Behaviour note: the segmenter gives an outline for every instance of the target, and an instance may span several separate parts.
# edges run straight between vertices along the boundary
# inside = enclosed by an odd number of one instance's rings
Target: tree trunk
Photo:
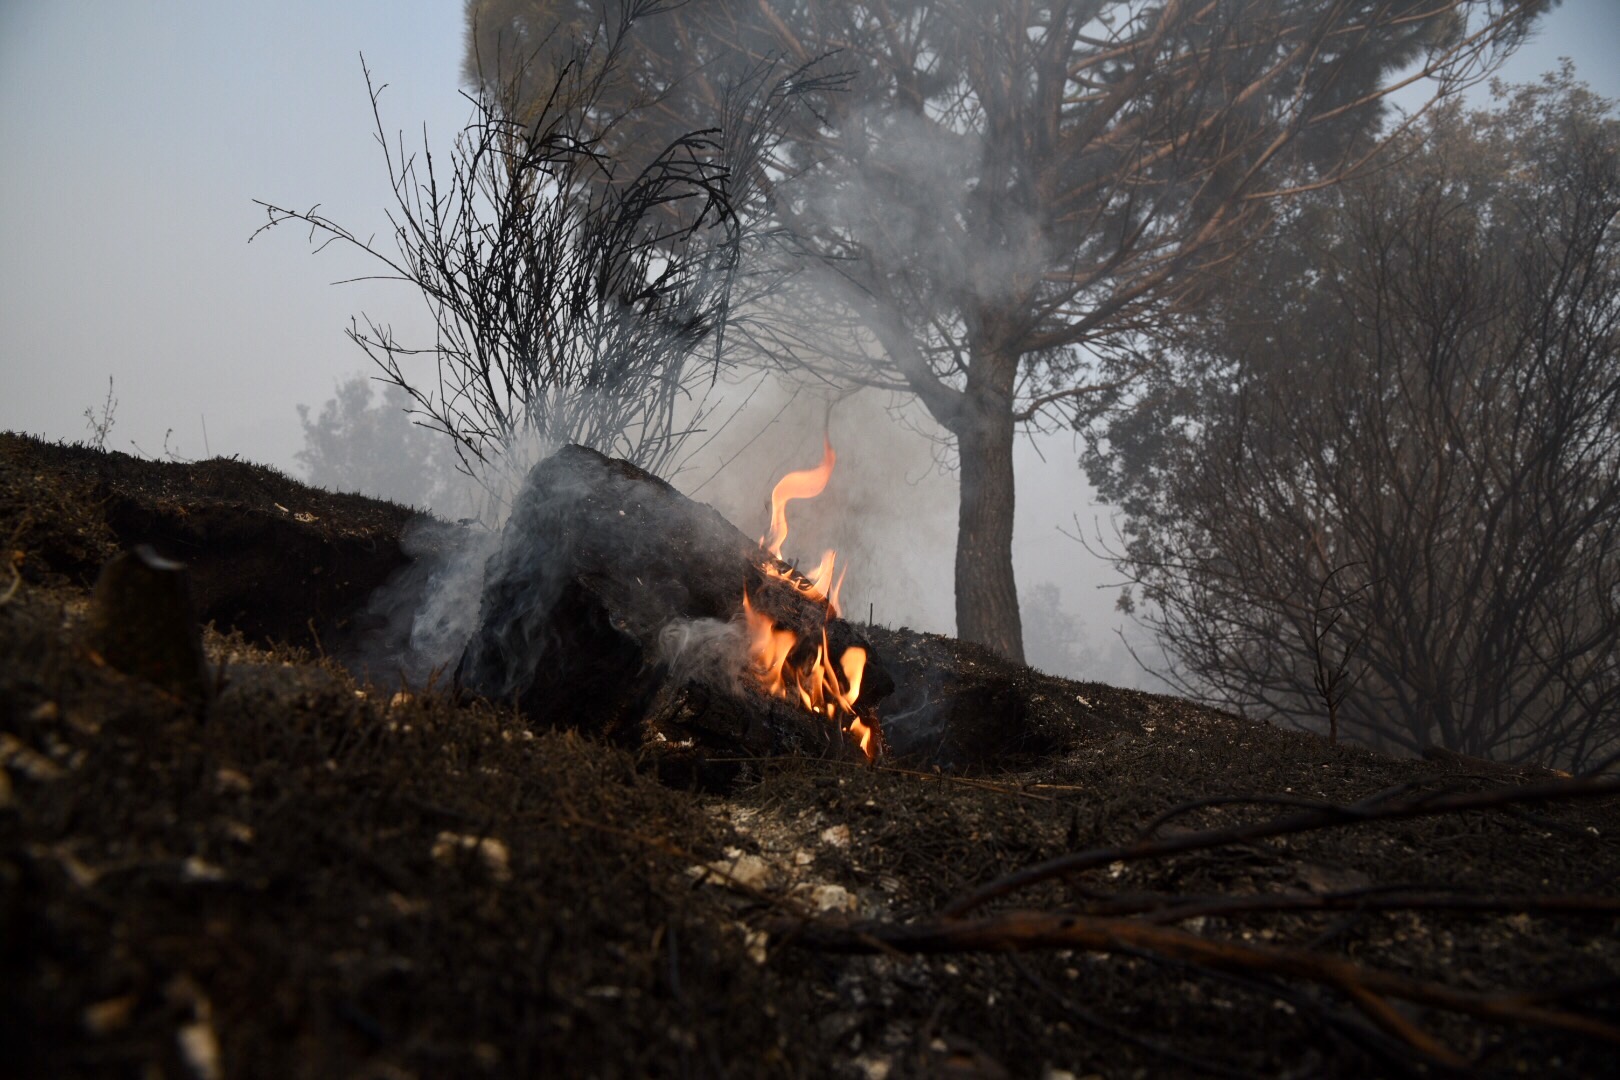
[[[955,426],[960,464],[960,503],[958,540],[955,564],[955,592],[958,638],[988,646],[1009,659],[1024,661],[1020,615],[1013,568],[1012,543],[1015,505],[1013,455],[1014,422],[1011,407],[1012,386],[1018,358],[983,354],[973,357],[960,420]]]

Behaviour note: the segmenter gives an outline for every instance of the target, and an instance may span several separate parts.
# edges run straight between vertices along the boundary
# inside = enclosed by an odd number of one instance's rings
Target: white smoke
[[[693,619],[673,621],[663,628],[658,637],[656,659],[667,666],[676,682],[696,682],[704,685],[736,691],[748,658],[747,636],[743,626],[736,620]]]
[[[410,561],[369,597],[362,620],[366,627],[346,658],[352,667],[386,683],[398,680],[412,687],[445,683],[454,673],[465,646],[477,628],[486,564],[499,548],[501,531],[528,470],[551,451],[532,438],[515,444],[506,457],[453,473],[436,486],[432,509],[436,515],[411,519],[401,535],[401,550]]]
[[[419,558],[419,565],[431,566],[412,614],[407,644],[410,670],[417,673],[453,670],[468,640],[477,628],[478,598],[482,590],[485,564],[498,545],[499,533],[492,529],[462,526],[453,534],[437,522],[425,522],[408,531],[403,545],[407,554]],[[434,536],[437,559],[430,555],[425,562],[411,550],[427,535]],[[403,598],[409,606],[411,598]]]
[[[976,302],[995,303],[1015,284],[1041,274],[1050,254],[1039,223],[1012,198],[983,188],[996,163],[986,160],[986,145],[980,132],[953,129],[905,110],[858,111],[842,125],[849,136],[849,166],[821,179],[807,195],[815,218],[834,223],[887,268],[907,267],[922,302],[946,311]],[[843,277],[828,275],[828,296],[840,297]],[[928,323],[924,311],[909,312],[920,326]]]
[[[686,495],[711,505],[749,537],[758,538],[768,530],[770,491],[785,472],[814,467],[821,459],[824,434],[838,456],[831,478],[822,495],[790,504],[785,558],[802,566],[814,566],[827,548],[838,551],[838,568],[846,573],[841,595],[842,617],[859,624],[871,617],[883,624],[951,634],[954,626],[953,569],[957,500],[955,479],[937,465],[934,443],[915,429],[932,427],[915,404],[896,403],[880,393],[839,394],[820,388],[796,388],[771,375],[761,375],[738,388],[739,397],[751,393],[748,403],[671,481]]]

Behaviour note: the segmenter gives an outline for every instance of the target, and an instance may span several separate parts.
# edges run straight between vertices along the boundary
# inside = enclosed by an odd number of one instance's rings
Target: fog
[[[274,9],[194,2],[55,5],[6,0],[0,17],[0,427],[62,440],[86,437],[85,411],[100,409],[111,377],[115,404],[107,448],[156,456],[236,455],[307,476],[298,404],[317,412],[366,362],[342,332],[362,311],[407,339],[427,340],[419,299],[405,286],[375,281],[331,284],[375,269],[340,250],[317,254],[291,229],[246,243],[263,218],[254,198],[321,211],[359,233],[386,231],[387,190],[358,54],[388,88],[382,99],[385,126],[444,149],[471,109],[459,95],[463,24],[460,0],[285,4]],[[956,518],[955,483],[926,414],[872,392],[833,399],[774,383],[726,387],[727,401],[749,403],[710,438],[702,436],[674,482],[754,536],[764,531],[769,486],[784,472],[816,463],[824,430],[840,455],[834,479],[822,499],[794,507],[786,554],[812,562],[830,546],[848,569],[844,607],[852,617],[946,633],[953,629],[952,568]],[[1119,641],[1113,571],[1066,533],[1111,533],[1109,508],[1094,504],[1072,436],[1057,433],[1019,443],[1015,561],[1032,663],[1127,686],[1144,681]],[[1502,74],[1508,80],[1529,81],[1567,55],[1596,92],[1620,99],[1620,5],[1610,0],[1565,0]]]

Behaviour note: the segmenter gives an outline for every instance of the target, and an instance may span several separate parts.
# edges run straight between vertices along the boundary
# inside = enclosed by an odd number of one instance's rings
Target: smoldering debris
[[[762,574],[760,546],[714,511],[635,467],[571,446],[533,469],[502,530],[419,519],[409,526],[402,546],[414,561],[368,601],[369,630],[361,659],[349,665],[374,679],[450,687],[522,708],[534,725],[579,728],[625,746],[652,747],[659,773],[679,783],[730,784],[738,770],[714,770],[700,761],[705,754],[850,753],[835,724],[761,690],[745,673],[749,668],[748,630],[739,616],[745,591],[806,642],[826,634],[834,660],[856,644],[870,655],[860,704],[867,721],[885,728],[883,748],[889,761],[957,769],[1053,750],[1066,742],[1067,725],[1044,702],[1060,700],[1041,688],[1054,681],[949,638],[851,624],[814,605],[797,612],[794,590]]]
[[[477,625],[457,670],[457,683],[469,693],[517,705],[535,724],[580,729],[661,759],[673,748],[754,758],[791,753],[861,760],[861,728],[875,723],[873,708],[894,686],[855,627],[834,615],[827,600],[714,511],[633,465],[570,445],[533,469],[486,565]],[[865,663],[858,690],[848,681],[849,699],[820,713],[801,706],[797,697],[742,678],[750,659],[737,619],[747,596],[785,651],[777,661],[803,666],[802,654],[848,672],[852,656]],[[734,780],[736,770],[708,773],[698,765],[704,783]]]

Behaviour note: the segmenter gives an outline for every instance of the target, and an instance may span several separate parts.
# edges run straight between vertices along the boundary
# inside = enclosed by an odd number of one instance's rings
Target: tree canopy
[[[1620,334],[1620,118],[1565,72],[1503,94],[1495,110],[1470,113],[1451,105],[1397,140],[1383,171],[1296,203],[1286,226],[1235,264],[1146,384],[1125,396],[1096,432],[1088,466],[1103,495],[1124,508],[1121,566],[1135,583],[1132,597],[1175,661],[1182,689],[1249,713],[1313,727],[1333,719],[1352,735],[1389,749],[1415,751],[1431,743],[1476,755],[1580,766],[1620,746]]]
[[[815,298],[784,301],[754,325],[753,342],[765,359],[802,374],[914,395],[947,433],[960,469],[961,501],[955,582],[958,634],[1019,658],[1023,648],[1011,554],[1014,497],[1012,442],[1021,425],[1075,422],[1099,391],[1139,377],[1130,343],[1196,302],[1204,273],[1262,233],[1287,197],[1359,171],[1378,149],[1383,95],[1394,76],[1449,90],[1485,74],[1545,4],[1539,0],[1182,0],[1043,3],[1020,0],[721,0],[669,7],[647,21],[604,113],[630,147],[658,127],[723,126],[726,88],[762,64],[835,65],[853,73],[849,94],[829,94],[790,129],[779,153],[757,157],[759,211],[781,225],[823,272],[797,279]],[[617,5],[578,0],[469,0],[469,72],[485,82],[545,85],[569,40],[590,40]],[[539,108],[540,95],[518,93],[523,108]]]

